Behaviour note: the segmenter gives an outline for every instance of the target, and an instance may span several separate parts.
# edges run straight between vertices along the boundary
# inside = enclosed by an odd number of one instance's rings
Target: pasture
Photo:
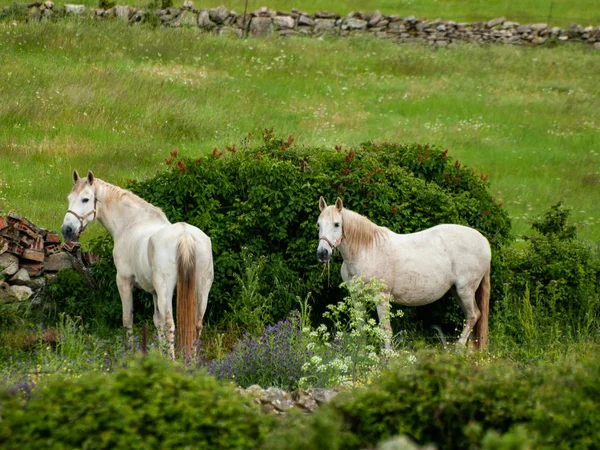
[[[93,170],[98,176],[122,186],[127,179],[143,179],[154,173],[171,150],[177,147],[183,155],[197,155],[238,142],[248,133],[272,126],[277,133],[294,135],[300,144],[353,147],[365,140],[431,143],[448,148],[451,155],[463,163],[490,176],[493,194],[507,206],[517,235],[526,231],[530,219],[561,199],[573,209],[573,216],[581,225],[580,234],[593,241],[599,240],[600,164],[598,152],[600,121],[597,105],[600,89],[594,77],[599,64],[597,51],[580,43],[535,49],[509,46],[461,46],[442,50],[367,39],[234,40],[198,34],[195,30],[155,30],[112,23],[74,22],[36,25],[1,23],[3,39],[0,43],[4,69],[0,75],[0,116],[0,163],[4,169],[0,181],[1,210],[13,209],[45,227],[57,229],[61,222],[72,169]]]
[[[458,45],[440,49],[365,38],[229,39],[186,29],[164,29],[69,18],[57,23],[32,24],[0,21],[0,215],[13,210],[46,228],[61,229],[75,168],[121,186],[153,199],[168,214],[209,227],[215,250],[215,281],[207,306],[214,309],[195,352],[176,362],[164,360],[166,351],[152,331],[142,339],[142,323],[153,327],[148,298],[136,297],[133,339],[115,325],[121,314],[111,257],[112,245],[100,223],[91,224],[81,239],[84,247],[93,245],[106,257],[96,266],[94,291],[76,271],[62,271],[30,305],[0,301],[0,444],[8,448],[48,446],[115,448],[368,448],[402,433],[420,444],[434,443],[439,448],[594,448],[598,438],[597,376],[600,320],[600,118],[599,51],[582,43],[558,43],[540,47]],[[378,223],[419,225],[440,217],[472,218],[493,236],[490,346],[480,353],[453,346],[465,324],[448,308],[429,318],[457,324],[455,332],[439,329],[434,340],[403,325],[414,316],[405,308],[392,309],[393,347],[383,348],[391,336],[374,321],[382,287],[378,282],[332,286],[330,280],[339,280],[340,255],[334,255],[331,272],[316,263],[318,201],[305,186],[334,191],[333,180],[343,180],[341,168],[355,175],[343,202],[357,208],[373,192],[377,200],[371,210]],[[296,4],[278,0],[266,6],[283,10],[350,12],[356,10],[472,21],[502,16],[525,23],[548,22],[552,25],[600,23],[600,11],[593,0],[580,3],[532,1],[525,8],[517,1],[449,1],[401,2],[358,0],[337,5],[317,0]],[[281,422],[233,389],[257,384],[291,390],[336,388],[340,399],[311,416],[291,413]],[[299,204],[293,206],[246,195],[251,188],[275,193],[283,184]],[[414,175],[394,168],[425,158],[442,168],[439,173]],[[313,162],[313,179],[291,174],[299,165],[295,158]],[[247,152],[236,155],[239,172],[228,167],[234,143]],[[406,208],[390,218],[387,199]],[[282,156],[289,136],[298,152]],[[377,162],[386,159],[394,163],[377,173]],[[227,195],[215,202],[218,186],[225,186]],[[293,273],[291,260],[311,275]],[[243,1],[224,3],[242,13]],[[258,251],[284,245],[281,254]],[[263,221],[265,236],[251,232]],[[210,194],[196,193],[198,179]],[[406,200],[395,197],[405,192],[418,194]],[[356,149],[366,166],[352,159]],[[453,184],[442,173],[456,173]]]

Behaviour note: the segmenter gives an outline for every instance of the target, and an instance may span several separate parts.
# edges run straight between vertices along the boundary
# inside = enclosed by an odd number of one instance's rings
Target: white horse
[[[334,206],[328,207],[321,196],[319,202],[321,213],[318,220],[319,234],[317,257],[322,262],[329,262],[334,248],[338,248],[344,260],[341,270],[342,280],[347,281],[354,277],[378,278],[384,282],[388,289],[385,293],[392,296],[394,302],[405,306],[417,306],[429,304],[439,299],[452,288],[467,319],[459,341],[464,346],[473,330],[476,349],[483,349],[487,343],[489,306],[491,249],[488,240],[476,230],[465,226],[450,224],[439,225],[426,230],[410,234],[396,234],[387,228],[378,226],[365,217],[343,207],[342,199],[338,198]],[[377,310],[384,329],[390,330],[388,311],[389,305],[378,305]]]
[[[199,229],[186,223],[171,224],[161,209],[155,207],[129,191],[95,178],[91,171],[82,179],[75,170],[73,176],[74,186],[68,198],[69,208],[65,216],[61,230],[66,241],[76,239],[96,217],[114,239],[113,257],[117,272],[117,284],[123,307],[123,324],[131,333],[133,318],[133,302],[132,291],[134,284],[152,294],[154,302],[154,322],[157,328],[160,342],[164,342],[166,332],[170,357],[175,358],[174,340],[175,330],[172,307],[173,292],[177,288],[177,347],[189,355],[192,350],[194,338],[201,335],[203,318],[207,305],[208,296],[213,280],[213,258],[210,238]]]

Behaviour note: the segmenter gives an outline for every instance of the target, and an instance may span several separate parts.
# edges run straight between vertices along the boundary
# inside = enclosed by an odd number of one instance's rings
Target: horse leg
[[[466,323],[459,339],[459,345],[465,346],[481,314],[476,304],[475,295],[475,289],[471,286],[465,286],[461,287],[456,287],[454,291],[453,291],[458,298],[461,307],[465,315]]]
[[[172,298],[175,285],[175,279],[168,281],[161,276],[154,276],[153,283],[156,290],[156,304],[154,318],[154,322],[157,328],[161,344],[165,344],[165,336],[168,347],[169,356],[175,360],[174,342],[175,338],[175,328],[172,309]]]
[[[158,306],[158,295],[154,291],[153,296],[154,310],[153,321],[157,330],[158,338],[160,344],[165,343],[164,326],[164,315],[161,315]]]
[[[390,306],[387,301],[382,304],[378,304],[376,307],[380,325],[382,329],[384,340],[385,350],[391,350],[391,337],[392,333],[389,312]]]
[[[197,339],[200,340],[201,335],[203,327],[203,318],[207,307],[208,299],[209,292],[212,284],[212,267],[211,270],[211,276],[199,276],[197,280],[197,320],[196,325],[197,335]],[[202,266],[196,266],[200,268]]]
[[[132,336],[133,310],[133,297],[132,293],[133,285],[133,281],[131,277],[117,275],[117,285],[122,303],[122,308],[123,312],[122,319],[123,326],[127,329],[128,336]]]

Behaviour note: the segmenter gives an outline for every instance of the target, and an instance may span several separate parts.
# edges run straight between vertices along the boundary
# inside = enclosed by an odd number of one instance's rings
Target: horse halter
[[[338,239],[333,244],[326,236],[322,236],[318,239],[323,240],[329,244],[332,249],[332,250],[338,246],[341,243],[345,236],[344,235],[343,226],[342,229],[342,233]]]
[[[93,209],[82,216],[71,210],[67,210],[67,214],[70,213],[73,215],[79,220],[80,224],[80,229],[78,233],[79,235],[84,232],[85,229],[87,225],[88,224],[84,224],[84,220],[88,217],[93,214],[95,216],[92,218],[92,222],[96,217],[97,212],[96,209],[97,199],[94,195],[94,207]]]

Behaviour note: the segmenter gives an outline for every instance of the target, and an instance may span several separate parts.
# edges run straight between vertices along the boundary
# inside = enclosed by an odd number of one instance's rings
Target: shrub
[[[310,292],[315,300],[313,311],[319,318],[328,303],[334,303],[342,298],[338,260],[331,264],[331,280],[315,257],[317,238],[315,225],[318,214],[317,201],[319,194],[332,201],[339,194],[347,207],[368,216],[375,222],[402,233],[412,232],[445,222],[468,224],[483,231],[496,249],[508,239],[510,224],[506,213],[487,192],[488,184],[486,179],[452,161],[445,152],[429,146],[368,143],[351,150],[293,146],[293,138],[280,139],[270,130],[264,130],[261,143],[252,146],[247,140],[239,147],[233,145],[198,158],[180,158],[175,150],[167,160],[167,169],[144,182],[131,182],[130,189],[148,201],[162,208],[172,222],[185,221],[204,230],[213,240],[215,279],[209,300],[208,319],[223,321],[244,270],[244,252],[266,260],[258,294],[272,298],[271,315],[275,321],[285,317],[298,297],[303,298]],[[454,301],[438,303],[439,313],[432,316],[430,308],[421,319],[426,323],[451,323],[464,318]],[[449,322],[446,311],[452,311]],[[107,251],[102,256],[110,260]]]
[[[270,419],[262,414],[257,405],[237,394],[234,389],[201,372],[190,375],[182,368],[155,356],[133,361],[126,367],[113,374],[90,374],[80,378],[55,377],[32,391],[29,400],[22,401],[5,389],[0,396],[0,409],[2,416],[0,423],[0,444],[5,448],[141,448],[217,448],[254,449],[261,443],[270,425]]]
[[[383,330],[375,319],[377,305],[390,300],[382,294],[384,286],[380,280],[374,279],[367,282],[361,278],[356,278],[343,285],[349,290],[349,295],[335,305],[328,305],[328,310],[324,314],[324,318],[329,319],[331,332],[325,324],[321,324],[315,329],[308,327],[303,329],[309,358],[302,368],[305,376],[300,380],[303,387],[335,387],[369,383],[387,363],[390,358],[399,356],[397,352],[391,348],[391,330]],[[394,315],[401,316],[403,311],[398,311]],[[382,347],[386,348],[380,355],[379,351]],[[388,312],[388,320],[392,314]]]
[[[7,6],[0,10],[0,21],[6,21],[10,20],[19,21],[26,21],[29,15],[29,11],[26,4],[20,3],[15,2]]]
[[[302,365],[306,360],[307,353],[303,345],[303,338],[300,326],[300,315],[294,312],[286,319],[272,326],[267,326],[262,335],[255,337],[248,333],[236,344],[233,350],[222,359],[213,361],[207,366],[209,372],[219,378],[233,381],[240,386],[245,387],[255,384],[265,387],[277,387],[288,390],[296,389],[302,374]]]
[[[310,417],[294,420],[277,430],[267,440],[263,448],[269,449],[305,435],[307,440],[285,448],[312,448],[304,442],[316,442],[317,436],[335,436],[324,448],[335,449],[374,448],[377,443],[404,434],[421,445],[432,444],[441,449],[481,448],[486,449],[575,448],[595,448],[599,439],[600,411],[597,400],[600,394],[600,388],[596,380],[600,362],[596,348],[589,359],[584,361],[562,360],[556,364],[533,365],[522,370],[506,361],[488,362],[457,355],[420,352],[414,365],[400,368],[394,367],[387,371],[368,388],[340,394],[330,403]]]
[[[510,342],[533,350],[554,345],[560,346],[567,340],[586,339],[596,335],[600,327],[600,252],[577,238],[576,227],[569,222],[569,209],[558,203],[550,208],[548,212],[534,221],[532,227],[539,234],[526,237],[525,246],[505,252],[506,266],[510,273],[510,284],[506,284],[502,300],[495,305],[496,319],[493,326],[493,334],[508,342],[507,346],[514,347]]]
[[[110,9],[116,6],[116,2],[111,0],[99,0],[98,4],[98,8],[106,10]]]

